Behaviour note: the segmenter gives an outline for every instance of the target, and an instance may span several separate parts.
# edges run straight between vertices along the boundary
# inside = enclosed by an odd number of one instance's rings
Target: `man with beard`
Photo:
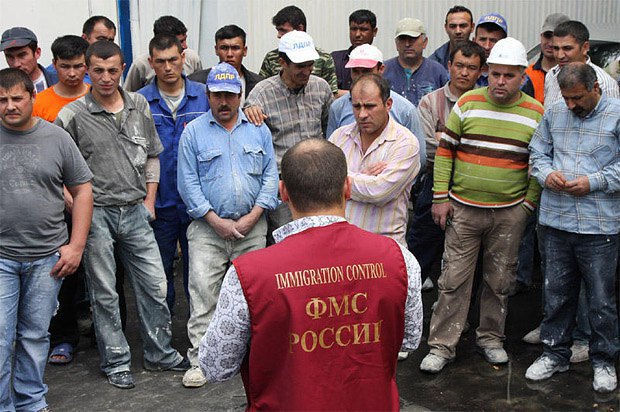
[[[596,70],[584,62],[575,62],[564,66],[557,76],[563,100],[549,107],[530,144],[532,167],[532,175],[544,186],[539,219],[539,238],[544,271],[544,316],[541,326],[541,337],[545,351],[526,371],[525,378],[536,381],[547,379],[557,372],[568,371],[572,352],[573,332],[580,299],[580,285],[584,284],[587,297],[584,308],[591,328],[589,352],[594,372],[593,387],[596,392],[613,392],[618,384],[614,364],[619,351],[615,277],[618,258],[618,233],[620,229],[620,157],[620,100],[604,95],[598,83]]]
[[[232,260],[249,251],[264,248],[266,244],[267,224],[264,211],[275,209],[278,203],[277,196],[278,176],[271,134],[266,125],[255,127],[239,109],[242,90],[241,81],[235,68],[227,63],[221,63],[210,70],[207,80],[207,90],[211,110],[188,125],[181,136],[178,165],[178,190],[193,221],[188,228],[190,316],[187,327],[191,346],[187,353],[192,366],[184,375],[183,382],[184,387],[201,387],[207,382],[198,365],[198,350],[201,339],[206,331],[214,312],[226,270]]]

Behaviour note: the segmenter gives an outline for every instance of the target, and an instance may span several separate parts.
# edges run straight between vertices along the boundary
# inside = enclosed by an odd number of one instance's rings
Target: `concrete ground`
[[[506,331],[507,338],[505,347],[511,358],[510,364],[499,367],[489,365],[475,350],[475,329],[477,314],[473,311],[468,318],[473,328],[462,338],[457,350],[457,359],[436,376],[419,372],[419,363],[428,351],[426,340],[430,318],[430,307],[436,296],[435,290],[423,293],[425,324],[423,341],[418,349],[405,361],[399,363],[397,375],[402,411],[439,410],[443,411],[496,410],[502,411],[579,410],[620,411],[620,390],[605,396],[596,394],[592,389],[592,370],[589,362],[573,365],[567,373],[559,374],[544,382],[535,384],[524,379],[525,369],[541,354],[542,346],[522,343],[521,337],[536,326],[540,320],[540,279],[530,291],[517,295],[510,300]],[[183,372],[148,372],[142,368],[140,335],[131,290],[127,288],[129,311],[128,327],[126,332],[132,351],[132,370],[137,386],[129,391],[113,388],[100,371],[98,353],[90,338],[83,337],[76,351],[74,360],[70,365],[58,366],[47,365],[45,380],[49,387],[47,399],[52,411],[119,411],[152,410],[158,411],[241,410],[245,409],[245,396],[241,380],[238,376],[228,382],[208,385],[197,389],[185,389],[181,383]],[[185,327],[187,321],[188,305],[185,298],[181,296],[173,321],[174,346],[184,354],[189,344]]]

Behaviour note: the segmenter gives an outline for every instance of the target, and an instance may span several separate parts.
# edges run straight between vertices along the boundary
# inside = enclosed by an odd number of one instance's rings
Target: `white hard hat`
[[[496,64],[520,66],[526,67],[528,66],[527,55],[525,48],[521,42],[511,37],[507,37],[500,40],[493,47],[487,60],[487,64]]]

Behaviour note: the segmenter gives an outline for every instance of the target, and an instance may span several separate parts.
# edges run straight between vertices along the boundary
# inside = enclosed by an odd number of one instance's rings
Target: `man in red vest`
[[[390,238],[370,233],[346,222],[344,218],[346,200],[350,197],[351,187],[344,154],[338,147],[323,139],[308,139],[298,143],[285,153],[282,160],[281,199],[289,204],[294,220],[273,232],[276,244],[266,249],[248,253],[236,259],[224,278],[215,315],[200,345],[200,366],[209,382],[228,380],[241,370],[246,392],[249,410],[315,409],[320,410],[399,410],[399,399],[395,376],[398,350],[412,351],[417,347],[422,333],[422,314],[420,272],[418,263],[410,252]]]

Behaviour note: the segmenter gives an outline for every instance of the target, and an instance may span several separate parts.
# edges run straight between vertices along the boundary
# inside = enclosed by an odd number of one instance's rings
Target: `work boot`
[[[537,381],[547,379],[557,372],[566,372],[569,368],[569,364],[562,364],[559,362],[544,354],[537,359],[533,362],[527,370],[525,375],[526,379]]]

